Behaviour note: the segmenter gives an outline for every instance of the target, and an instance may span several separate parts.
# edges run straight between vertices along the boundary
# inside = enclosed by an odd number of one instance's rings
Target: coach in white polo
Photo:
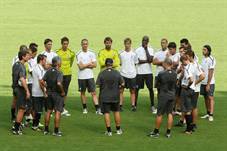
[[[32,81],[33,85],[32,86],[32,100],[33,100],[32,104],[33,112],[35,113],[34,116],[33,122],[32,129],[36,131],[36,130],[40,130],[39,128],[39,124],[41,116],[42,111],[43,113],[44,101],[44,91],[41,87],[41,81],[45,73],[45,69],[44,68],[46,64],[46,56],[42,54],[39,54],[37,58],[37,63],[34,67],[32,73],[33,76]]]
[[[46,70],[50,68],[52,63],[52,59],[56,56],[58,55],[52,50],[51,51],[52,47],[52,43],[53,43],[51,39],[48,38],[44,40],[44,44],[45,50],[42,52],[40,53],[46,56],[47,57],[46,60],[47,60],[46,63],[47,61],[45,68]]]
[[[78,73],[78,82],[79,90],[81,94],[81,99],[83,107],[83,114],[87,114],[88,112],[86,102],[86,98],[85,93],[87,88],[87,90],[90,94],[91,93],[94,105],[95,105],[96,113],[97,114],[101,114],[101,110],[100,110],[96,93],[95,88],[96,90],[96,87],[93,72],[93,68],[96,68],[96,56],[94,52],[88,49],[88,41],[87,39],[83,39],[82,38],[81,43],[82,50],[79,51],[76,56],[77,60],[77,64],[79,68]]]
[[[153,85],[153,81],[152,66],[151,64],[153,60],[153,50],[152,48],[148,46],[149,41],[149,37],[148,36],[144,36],[142,39],[142,46],[136,49],[135,52],[136,53],[138,58],[137,71],[137,76],[136,78],[137,82],[137,86],[136,101],[135,105],[137,106],[137,102],[139,90],[144,88],[144,83],[145,83],[149,91],[150,100],[151,104],[151,111],[156,114],[156,110],[154,106],[154,98]]]

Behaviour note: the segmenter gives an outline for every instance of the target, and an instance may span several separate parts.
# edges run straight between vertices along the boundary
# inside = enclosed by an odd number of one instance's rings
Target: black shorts
[[[78,79],[78,84],[80,93],[81,92],[85,92],[87,88],[88,92],[95,92],[96,87],[94,78],[91,79]]]
[[[14,89],[14,92],[17,99],[16,101],[16,105],[17,111],[18,109],[22,109],[26,110],[28,108],[28,104],[29,100],[26,99],[26,93],[25,89],[21,87],[18,87]]]
[[[64,75],[63,77],[63,81],[62,85],[63,83],[63,88],[66,95],[68,94],[69,84],[70,86],[71,78],[73,76],[69,75]]]
[[[168,100],[170,99],[164,96],[160,96],[159,94],[158,105],[157,110],[157,114],[158,116],[166,114],[169,115],[167,114],[172,114],[173,110],[174,103],[174,99]]]
[[[32,107],[34,112],[38,113],[42,113],[43,111],[43,109],[45,101],[44,97],[32,97],[32,101],[33,99],[32,103]]]
[[[55,92],[48,92],[48,96],[46,102],[46,106],[48,110],[53,110],[61,112],[63,112],[64,102],[64,97],[60,96],[61,95]]]
[[[195,109],[197,108],[197,104],[199,95],[199,92],[194,92],[192,96],[192,101],[191,105],[192,103],[192,108]]]
[[[157,80],[157,76],[155,76],[155,79],[154,88],[157,88],[158,87]]]
[[[181,93],[181,85],[177,85],[176,83],[176,96],[180,97]]]
[[[136,78],[132,78],[132,79],[124,77],[123,77],[125,84],[124,88],[132,90],[137,88]]]
[[[101,106],[101,110],[103,114],[108,113],[112,112],[110,111],[115,112],[119,112],[120,110],[120,106],[119,102],[113,103],[105,103],[103,102]]]
[[[210,89],[208,93],[206,90],[206,85],[201,85],[200,90],[200,94],[204,96],[204,97],[213,96],[214,96],[215,86],[215,84],[211,84],[210,87]]]
[[[153,74],[143,74],[145,75],[138,74],[136,77],[136,81],[138,89],[143,89],[144,87],[144,83],[145,83],[147,88],[149,89],[153,89]]]
[[[192,100],[195,94],[194,90],[190,89],[188,89],[182,88],[181,91],[181,108],[182,112],[191,112],[193,107],[192,106]]]

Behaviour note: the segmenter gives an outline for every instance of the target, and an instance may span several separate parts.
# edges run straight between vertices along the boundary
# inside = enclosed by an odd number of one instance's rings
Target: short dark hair
[[[30,43],[29,48],[32,52],[32,53],[37,52],[37,47],[39,46],[35,43]]]
[[[55,56],[54,58],[53,56],[52,63],[52,67],[55,67],[61,62],[61,58],[59,56]]]
[[[186,60],[189,60],[189,57],[188,56],[184,54],[184,55],[180,57],[180,61],[182,62]]]
[[[50,42],[52,42],[52,40],[48,38],[44,40],[44,45],[45,45]]]
[[[193,50],[187,50],[185,54],[189,56],[190,57],[194,58],[195,56],[195,54]]]
[[[132,41],[130,38],[125,38],[124,41],[124,43],[129,42],[131,45]]]
[[[27,56],[25,55],[29,54],[28,49],[26,45],[22,45],[21,44],[20,49],[18,53],[18,56],[19,60],[22,60],[24,56]]]
[[[43,54],[39,54],[37,57],[37,63],[41,63],[39,62],[41,61],[45,58],[47,57],[47,56]]]
[[[171,42],[168,44],[168,48],[176,48],[176,43],[175,42]]]
[[[66,36],[62,38],[61,39],[61,43],[62,45],[65,41],[69,42],[69,40]]]
[[[180,40],[180,44],[181,43],[189,44],[189,40],[186,38],[184,38]]]
[[[108,66],[112,66],[113,64],[113,59],[109,58],[108,57],[105,61],[105,65]]]
[[[87,41],[89,40],[85,38],[81,40],[81,44],[85,41],[89,42]]]
[[[208,56],[212,55],[211,54],[211,52],[212,50],[210,45],[204,45],[203,47],[207,49],[208,51]]]
[[[112,40],[113,41],[111,37],[105,37],[104,42],[105,44],[106,41],[110,41],[112,44]]]
[[[149,42],[149,36],[145,36],[147,35],[143,36],[142,41],[145,41]]]

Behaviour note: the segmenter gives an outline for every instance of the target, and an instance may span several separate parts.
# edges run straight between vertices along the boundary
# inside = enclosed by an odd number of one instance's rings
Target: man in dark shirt
[[[120,89],[124,84],[124,83],[123,79],[118,71],[112,68],[113,66],[113,60],[109,58],[107,58],[105,62],[106,68],[107,69],[105,69],[99,73],[96,83],[99,86],[100,90],[99,99],[101,106],[102,114],[103,112],[105,120],[106,128],[107,128],[106,135],[111,136],[112,136],[110,116],[110,112],[111,110],[114,114],[115,122],[118,136],[122,134],[122,131],[120,127],[120,104],[119,106],[120,98]]]
[[[166,136],[168,139],[171,135],[170,134],[173,121],[172,110],[173,112],[173,103],[174,105],[176,87],[177,75],[172,69],[173,63],[171,59],[170,58],[166,58],[164,61],[163,65],[165,69],[165,70],[159,73],[157,77],[157,86],[160,90],[160,92],[158,96],[158,108],[156,120],[155,127],[154,131],[149,134],[150,137],[158,137],[159,135],[159,129],[161,125],[162,120],[162,116],[165,114],[167,114],[168,119],[167,126]]]
[[[15,123],[12,129],[13,134],[18,135],[22,135],[22,131],[20,129],[21,123],[23,119],[24,114],[28,104],[28,100],[30,99],[30,94],[27,83],[26,82],[26,70],[24,64],[28,61],[30,57],[27,46],[23,45],[21,45],[20,48],[18,55],[19,61],[14,64],[12,68],[12,88],[16,98],[17,98],[16,102],[17,114]]]
[[[57,56],[52,59],[52,68],[49,69],[45,74],[41,83],[43,89],[46,89],[47,102],[46,103],[47,111],[45,119],[45,126],[44,135],[50,134],[49,133],[49,128],[50,116],[53,110],[55,111],[55,120],[54,124],[55,128],[53,134],[55,136],[62,136],[62,134],[59,130],[60,120],[61,116],[61,112],[63,112],[64,102],[64,98],[65,94],[62,83],[63,79],[63,75],[62,72],[59,71],[61,64],[61,59]]]

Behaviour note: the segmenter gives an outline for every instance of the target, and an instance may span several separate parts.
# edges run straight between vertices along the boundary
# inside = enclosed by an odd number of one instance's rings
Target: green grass
[[[113,1],[97,0],[64,0],[66,1],[36,0],[32,1],[26,0],[1,0],[0,3],[0,145],[2,151],[33,150],[40,150],[44,149],[51,150],[116,150],[193,150],[226,150],[226,133],[227,129],[226,124],[226,95],[227,85],[226,60],[227,54],[226,47],[227,19],[226,21],[227,3],[225,0],[192,0],[188,1],[174,0],[167,0],[163,1],[155,0],[117,0]],[[189,38],[196,53],[201,59],[201,49],[204,44],[210,44],[213,49],[213,54],[216,58],[217,62],[216,75],[215,120],[212,124],[205,120],[198,120],[198,131],[191,136],[186,136],[180,132],[184,130],[180,128],[173,128],[173,138],[167,139],[162,136],[158,139],[153,139],[146,137],[147,132],[153,128],[154,122],[154,116],[148,111],[149,104],[147,90],[141,92],[138,112],[132,114],[129,110],[129,102],[128,93],[126,93],[125,110],[122,114],[122,126],[125,132],[123,136],[114,136],[110,138],[103,135],[104,127],[104,122],[102,116],[96,116],[90,100],[89,101],[89,109],[92,111],[86,116],[82,115],[79,94],[77,91],[76,66],[74,63],[73,76],[73,80],[71,84],[67,107],[73,115],[68,118],[63,118],[61,128],[64,133],[64,137],[60,138],[56,138],[51,136],[46,137],[39,133],[32,132],[30,129],[26,129],[23,136],[14,136],[9,132],[10,124],[10,118],[11,90],[10,86],[11,82],[11,63],[12,59],[17,53],[20,44],[28,44],[31,42],[38,42],[40,52],[43,48],[43,40],[48,37],[54,40],[54,49],[60,48],[60,38],[67,35],[70,39],[70,46],[74,51],[78,51],[80,47],[80,40],[83,38],[88,38],[90,42],[90,47],[97,52],[103,47],[103,40],[105,36],[111,36],[113,39],[113,48],[122,50],[124,37],[131,37],[133,40],[133,47],[136,48],[140,43],[142,35],[149,35],[151,38],[151,45],[155,48],[160,48],[160,39],[164,37],[177,42],[183,37]],[[203,98],[199,98],[199,110],[200,116],[204,111]],[[161,133],[164,134],[165,122],[164,121]],[[97,74],[99,69],[95,69]]]

